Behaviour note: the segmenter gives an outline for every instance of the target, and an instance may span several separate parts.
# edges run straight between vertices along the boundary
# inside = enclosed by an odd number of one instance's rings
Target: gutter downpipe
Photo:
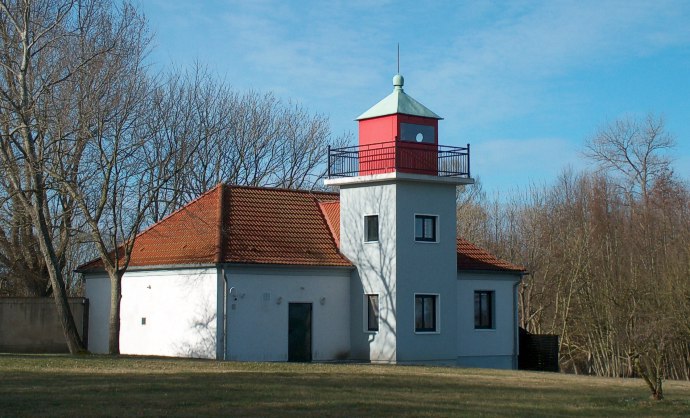
[[[526,273],[521,273],[518,280],[513,286],[513,293],[514,315],[514,325],[513,329],[514,333],[513,360],[513,369],[516,370],[518,369],[519,343],[519,321],[518,314],[519,316],[518,301],[518,287],[521,283]]]
[[[223,282],[222,285],[223,290],[222,303],[223,303],[222,312],[223,316],[222,321],[222,342],[216,341],[217,347],[222,347],[222,355],[216,357],[221,357],[223,361],[227,359],[227,284],[227,278],[225,273],[224,256],[223,252],[225,240],[224,239],[225,231],[224,227],[225,209],[225,186],[222,182],[215,186],[219,188],[218,207],[218,224],[215,260],[217,268],[217,274],[222,275]],[[220,287],[220,283],[218,279],[216,288]]]
[[[227,317],[227,292],[228,286],[227,279],[224,266],[220,266],[220,272],[223,278],[223,314],[223,335],[222,348],[223,346],[222,358],[224,361],[227,360],[227,326],[228,322]]]

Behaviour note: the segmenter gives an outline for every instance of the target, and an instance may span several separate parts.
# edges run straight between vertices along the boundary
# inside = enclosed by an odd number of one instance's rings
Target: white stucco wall
[[[493,273],[477,273],[459,272],[457,286],[458,325],[457,344],[457,362],[460,366],[511,369],[517,368],[517,357],[518,352],[517,339],[516,300],[514,296],[515,284],[519,282],[521,276],[517,274]],[[474,291],[494,291],[494,329],[474,329],[474,295]]]
[[[124,275],[122,285],[120,346],[121,354],[154,355],[205,358],[216,358],[216,328],[217,318],[216,297],[217,275],[215,267],[193,269],[142,271],[129,271]],[[90,301],[89,330],[89,349],[96,353],[106,353],[108,349],[108,328],[110,285],[107,276],[103,275],[86,276],[86,296]]]
[[[229,290],[234,289],[227,299],[227,359],[245,361],[286,361],[288,357],[288,305],[292,302],[312,304],[312,357],[314,361],[347,358],[350,350],[350,297],[349,293],[350,269],[249,266],[229,266],[224,268]]]
[[[341,252],[357,266],[357,272],[353,274],[351,292],[352,309],[351,314],[352,358],[357,359],[391,363],[396,362],[397,333],[396,312],[397,289],[396,276],[396,185],[391,182],[386,183],[368,184],[364,187],[356,186],[341,186],[340,196],[341,206],[340,224],[341,238]],[[375,333],[365,331],[364,318],[364,294],[379,294],[379,331]],[[364,219],[365,215],[379,215],[379,242],[364,242]]]

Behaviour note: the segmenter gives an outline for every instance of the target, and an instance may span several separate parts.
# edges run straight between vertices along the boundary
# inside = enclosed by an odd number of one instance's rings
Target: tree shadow
[[[357,360],[367,360],[372,362],[395,363],[397,358],[397,306],[395,214],[395,188],[391,187],[367,188],[344,192],[341,188],[341,225],[340,250],[356,267],[351,277],[351,358]],[[379,298],[379,330],[372,332],[367,330],[367,311],[366,298],[367,294],[377,294]],[[365,215],[378,215],[378,242],[364,242],[364,219]],[[364,197],[348,198],[347,193],[366,194]]]

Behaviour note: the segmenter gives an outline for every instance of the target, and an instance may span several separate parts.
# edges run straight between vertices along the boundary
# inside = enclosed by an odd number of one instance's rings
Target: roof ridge
[[[329,217],[325,215],[324,209],[322,205],[331,204],[340,204],[339,198],[337,201],[329,201],[323,202],[318,200],[314,198],[319,210],[318,211],[323,222],[325,223],[333,244],[335,245],[337,254],[343,259],[353,264],[351,260],[343,254],[340,250],[340,243],[338,238],[337,240],[334,233],[334,229],[330,221]]]
[[[321,217],[325,222],[330,234],[333,241],[338,249],[338,252],[340,252],[340,242],[336,239],[333,226],[331,223],[330,218],[325,215],[323,205],[341,203],[338,201],[327,201],[323,202],[316,200],[319,207],[319,211],[321,215]]]
[[[260,186],[244,185],[225,185],[230,189],[236,189],[269,190],[274,191],[295,193],[306,194],[318,194],[334,196],[339,196],[339,192],[333,192],[321,191],[302,189],[296,189],[281,187]]]

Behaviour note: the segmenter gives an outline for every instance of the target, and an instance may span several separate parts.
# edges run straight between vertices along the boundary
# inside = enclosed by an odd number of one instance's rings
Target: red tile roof
[[[233,187],[224,186],[229,197],[224,219],[226,221],[223,251],[225,262],[303,265],[351,266],[350,262],[340,254],[318,203],[336,201],[339,197],[337,193],[310,192],[280,189]]]
[[[339,249],[340,239],[340,201],[331,201],[329,202],[320,202],[319,204],[322,212],[329,228],[331,234],[336,244]]]
[[[278,189],[219,185],[149,228],[137,236],[129,266],[183,265],[227,263],[276,264],[334,266],[351,266],[350,262],[340,254],[320,209],[319,203],[337,200],[339,194]],[[102,267],[100,260],[95,260],[79,267],[79,272]]]
[[[182,208],[145,230],[137,236],[130,261],[130,266],[174,265],[200,264],[212,264],[218,260],[218,220],[220,216],[219,198],[223,187],[216,186]],[[77,268],[77,272],[102,268],[102,263],[99,258]]]
[[[492,254],[462,238],[457,238],[457,252],[458,250],[457,265],[459,270],[476,270],[480,271],[484,270],[499,271],[526,272],[525,268],[513,264],[503,260],[499,259]]]
[[[129,266],[184,265],[226,263],[337,266],[353,266],[338,250],[340,235],[340,214],[339,195],[335,193],[315,192],[281,189],[218,185],[185,206],[149,228],[137,236]],[[524,269],[501,260],[464,240],[458,239],[458,268],[464,270],[523,271]],[[103,267],[99,259],[78,267],[78,271],[86,271]]]

